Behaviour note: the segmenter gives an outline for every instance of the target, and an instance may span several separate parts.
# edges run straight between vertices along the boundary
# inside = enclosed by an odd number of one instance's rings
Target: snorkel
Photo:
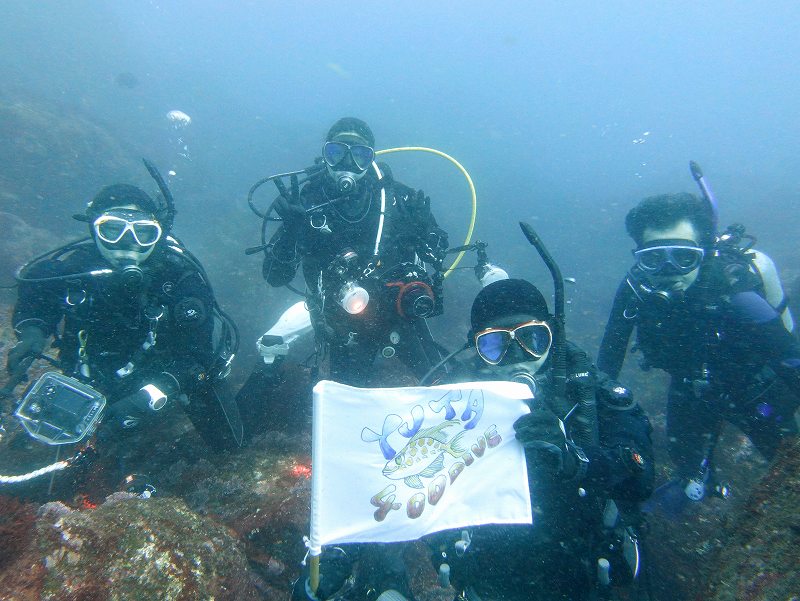
[[[595,402],[594,393],[580,394],[578,402],[572,405],[567,398],[566,388],[567,378],[567,346],[565,324],[565,304],[564,281],[559,267],[534,229],[528,223],[520,222],[520,226],[525,237],[536,250],[550,272],[553,280],[554,291],[553,342],[550,352],[553,358],[552,373],[554,396],[550,401],[550,407],[563,422],[572,417],[575,421],[574,440],[581,447],[596,444],[598,435],[597,430],[597,410]],[[588,377],[591,369],[591,364],[585,354],[581,353],[574,364],[580,372]]]
[[[156,183],[162,195],[164,203],[155,216],[161,224],[166,234],[170,233],[176,213],[174,198],[168,186],[160,173],[153,163],[147,159],[143,158],[142,160],[151,177]]]
[[[555,393],[558,400],[566,400],[566,349],[564,281],[559,267],[532,226],[524,222],[519,222],[522,231],[528,241],[536,250],[550,272],[553,280],[554,292],[554,309],[553,340],[551,352],[553,359],[552,373]],[[568,412],[570,408],[566,410],[561,416]]]
[[[718,224],[719,213],[717,200],[704,176],[701,168],[695,161],[690,161],[689,165],[692,176],[699,188],[703,197],[708,204],[711,211],[712,219],[712,237],[716,236]]]

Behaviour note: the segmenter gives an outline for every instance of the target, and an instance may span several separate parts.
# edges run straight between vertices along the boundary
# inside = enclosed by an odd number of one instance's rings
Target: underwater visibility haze
[[[453,156],[466,168],[477,189],[477,219],[473,240],[485,241],[490,259],[514,277],[532,280],[553,304],[551,275],[518,229],[519,220],[532,224],[567,277],[567,335],[595,358],[615,291],[633,261],[624,216],[642,198],[661,193],[698,192],[688,161],[699,162],[719,201],[720,226],[741,222],[776,263],[789,296],[800,299],[800,230],[799,3],[789,1],[611,2],[500,1],[311,2],[179,0],[30,2],[9,0],[0,4],[0,288],[2,361],[16,341],[11,327],[15,268],[37,255],[86,233],[86,225],[72,219],[103,186],[126,182],[157,191],[141,162],[143,156],[158,167],[176,198],[175,232],[205,267],[219,303],[239,326],[242,343],[228,384],[233,390],[245,382],[258,358],[255,341],[298,297],[284,288],[268,288],[261,275],[261,254],[245,255],[245,248],[259,245],[261,222],[247,207],[247,191],[263,176],[307,168],[320,153],[328,129],[340,116],[364,119],[376,136],[375,150],[404,146],[428,146]],[[150,434],[150,452],[128,458],[160,480],[161,495],[116,509],[102,499],[116,489],[102,473],[85,478],[76,491],[66,475],[37,487],[0,487],[0,599],[288,598],[290,580],[297,578],[307,520],[311,433],[270,432],[245,450],[213,458],[183,420],[165,435]],[[799,555],[784,539],[769,542],[765,531],[792,512],[800,495],[797,447],[771,470],[741,433],[725,430],[726,460],[721,466],[737,493],[728,501],[717,499],[672,523],[655,516],[651,525],[652,599],[797,599],[800,582],[777,566],[797,564]],[[470,218],[470,192],[463,176],[449,161],[425,152],[383,156],[397,179],[430,196],[432,211],[453,247],[463,244]],[[463,344],[469,327],[469,308],[479,290],[470,253],[444,285],[444,314],[430,320],[434,337],[451,351]],[[665,377],[629,361],[620,378],[631,387],[654,423],[658,484],[670,478],[665,436]],[[6,428],[0,439],[0,473],[16,473],[51,459],[50,451],[27,463],[34,442]],[[776,558],[727,590],[719,582],[736,580],[735,565],[749,561],[730,553],[735,540]],[[418,547],[406,552],[406,563],[432,572],[413,581],[416,599],[447,599],[431,589],[436,575]],[[146,549],[177,568],[171,575],[140,565],[126,549]],[[282,389],[287,403],[303,403],[304,372]],[[45,529],[55,523],[89,545],[60,545]],[[194,553],[201,567],[194,573],[174,556]],[[276,191],[269,185],[259,192],[260,207],[271,201]],[[122,574],[138,574],[141,591],[133,592]],[[752,537],[734,539],[740,519]],[[0,414],[5,425],[12,405],[3,399]],[[148,532],[149,542],[134,540],[133,531]],[[778,517],[764,517],[769,498]]]

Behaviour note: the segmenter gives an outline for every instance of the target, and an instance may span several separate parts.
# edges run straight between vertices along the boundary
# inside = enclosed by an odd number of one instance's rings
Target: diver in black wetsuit
[[[221,377],[236,348],[235,327],[218,307],[202,265],[170,234],[175,210],[162,178],[156,178],[168,198],[157,201],[135,186],[120,184],[104,187],[88,205],[85,215],[75,217],[89,223],[91,238],[72,243],[32,261],[20,271],[18,300],[13,315],[13,325],[20,342],[8,353],[7,371],[22,375],[33,359],[41,353],[52,337],[62,372],[88,384],[103,394],[108,401],[97,437],[110,441],[153,423],[169,404],[182,406],[205,441],[215,448],[234,446],[241,442],[241,425],[230,403],[225,405],[212,386]],[[222,327],[215,342],[215,322]]]
[[[272,286],[290,285],[300,264],[305,281],[307,302],[319,348],[330,358],[329,378],[348,384],[364,385],[376,355],[397,356],[420,378],[440,359],[440,350],[431,337],[425,319],[442,312],[441,266],[447,247],[447,235],[437,224],[430,210],[430,198],[394,180],[387,166],[375,163],[374,136],[366,123],[356,118],[342,118],[329,130],[323,150],[323,167],[316,168],[300,191],[282,193],[273,206],[283,222],[267,247],[263,268],[264,279]],[[434,275],[427,274],[425,263],[434,267]]]
[[[636,243],[636,263],[618,288],[597,361],[598,368],[616,378],[622,366],[633,329],[637,330],[635,349],[642,353],[643,367],[664,369],[671,375],[667,408],[667,431],[670,454],[688,498],[701,500],[712,472],[712,454],[722,425],[726,420],[740,428],[767,459],[771,459],[784,438],[797,436],[794,413],[800,403],[800,346],[788,330],[793,326],[784,301],[775,308],[766,300],[765,283],[753,267],[754,253],[732,242],[737,236],[735,227],[716,239],[714,231],[715,216],[713,205],[688,193],[648,197],[627,214],[626,229]]]
[[[630,583],[638,567],[627,565],[622,556],[637,553],[634,531],[602,517],[610,511],[624,510],[629,517],[636,518],[638,503],[646,499],[652,490],[654,470],[649,421],[626,388],[597,372],[584,352],[569,342],[566,347],[566,397],[558,400],[553,375],[553,318],[540,291],[526,280],[510,279],[491,283],[478,294],[471,309],[471,334],[476,354],[472,367],[456,375],[456,381],[506,380],[527,382],[532,391],[531,412],[515,422],[516,437],[525,448],[534,518],[534,525],[487,525],[467,530],[469,545],[463,552],[457,544],[465,538],[462,531],[440,533],[429,537],[435,565],[447,564],[453,585],[462,593],[461,599],[498,600],[578,599],[601,598],[608,590],[597,582],[598,560],[610,561],[609,578],[615,585]]]

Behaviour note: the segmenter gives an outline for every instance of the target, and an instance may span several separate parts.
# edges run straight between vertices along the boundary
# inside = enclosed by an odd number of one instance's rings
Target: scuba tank
[[[793,317],[788,306],[788,298],[784,291],[776,266],[769,256],[759,250],[753,249],[748,254],[750,258],[750,271],[760,279],[764,299],[779,313],[785,329],[790,333],[794,333],[794,324]]]
[[[740,277],[736,272],[737,265],[748,270],[748,278],[753,284],[755,291],[770,304],[779,315],[785,329],[792,334],[794,330],[794,324],[793,317],[788,307],[788,298],[784,291],[777,268],[771,258],[763,252],[752,247],[756,244],[756,238],[746,232],[744,226],[740,224],[732,224],[717,239],[714,251],[714,255],[729,264],[723,269],[734,278]]]
[[[780,316],[785,329],[790,333],[794,333],[794,321],[788,306],[788,299],[784,291],[776,266],[770,257],[761,251],[754,249],[756,238],[746,232],[742,224],[732,224],[722,234],[717,236],[714,248],[714,255],[741,261],[747,264],[750,273],[754,275],[758,282],[757,291],[775,310]],[[718,223],[718,203],[699,165],[695,161],[690,161],[690,169],[693,178],[697,183],[703,197],[709,205],[712,213],[712,221],[715,231]]]

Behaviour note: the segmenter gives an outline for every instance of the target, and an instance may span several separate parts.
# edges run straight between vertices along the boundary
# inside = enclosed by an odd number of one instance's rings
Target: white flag
[[[330,381],[320,381],[314,388],[312,471],[311,554],[318,555],[323,545],[334,543],[407,541],[441,530],[484,524],[533,523],[524,452],[515,438],[512,424],[529,410],[525,402],[531,392],[525,384],[506,382],[478,382],[429,387],[367,389],[350,387]]]

